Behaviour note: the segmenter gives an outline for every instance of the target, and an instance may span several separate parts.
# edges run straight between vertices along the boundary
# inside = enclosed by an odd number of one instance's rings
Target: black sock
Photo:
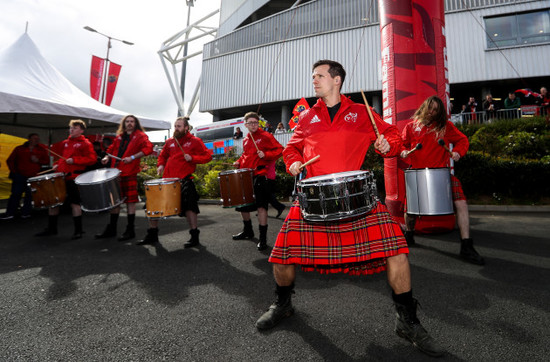
[[[293,283],[289,286],[280,286],[276,283],[276,293],[278,297],[278,301],[276,302],[280,305],[285,304],[286,302],[290,300],[291,296],[294,292],[294,283]]]
[[[74,233],[76,234],[78,233],[82,233],[82,216],[75,216],[77,217],[73,217],[74,229]]]
[[[128,227],[132,228],[134,227],[135,219],[135,214],[128,214],[127,217]]]
[[[393,301],[397,304],[400,304],[406,306],[410,306],[414,304],[412,289],[410,291],[403,293],[399,294],[395,294],[395,293],[392,289],[392,297]]]
[[[114,213],[112,214],[110,214],[110,224],[112,227],[116,227],[118,221],[119,215],[120,214]]]

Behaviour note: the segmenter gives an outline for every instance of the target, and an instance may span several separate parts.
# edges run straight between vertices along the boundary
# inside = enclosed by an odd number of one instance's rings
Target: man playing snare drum
[[[402,132],[403,146],[401,157],[411,163],[412,169],[450,167],[450,159],[457,161],[466,154],[469,144],[467,137],[456,128],[448,119],[443,102],[436,96],[428,97],[414,114],[413,121],[407,124]],[[460,257],[469,262],[480,265],[484,265],[484,260],[473,247],[473,241],[470,237],[468,205],[459,180],[455,176],[451,175],[452,196],[456,212],[457,223],[460,231],[461,242]],[[409,246],[415,245],[414,231],[416,216],[405,212],[404,216],[406,226],[405,237]],[[419,144],[423,146],[411,153],[407,151]],[[450,143],[454,144],[452,152],[447,151]]]
[[[69,137],[62,142],[62,149],[61,158],[54,164],[53,170],[64,173],[67,195],[66,202],[70,203],[72,212],[74,227],[73,240],[82,238],[83,231],[82,226],[82,214],[80,194],[77,186],[75,183],[75,179],[79,174],[84,172],[87,166],[93,165],[96,161],[96,155],[92,143],[83,136],[86,126],[84,121],[77,119],[69,122]],[[48,209],[48,227],[43,231],[35,235],[37,236],[48,236],[57,234],[57,223],[60,206]]]
[[[112,144],[106,150],[107,155],[100,161],[105,165],[110,162],[110,167],[117,168],[121,171],[120,177],[121,195],[124,198],[127,205],[127,224],[125,232],[117,239],[120,241],[126,241],[135,238],[135,225],[136,204],[138,200],[137,175],[140,171],[140,158],[152,153],[153,146],[136,116],[128,115],[122,118],[117,132],[117,136]],[[120,212],[120,205],[110,210],[110,221],[103,232],[94,236],[99,239],[117,236],[117,223]]]
[[[346,273],[354,275],[368,275],[386,270],[397,315],[395,330],[398,335],[412,342],[417,348],[430,355],[438,356],[444,353],[421,324],[416,315],[417,301],[413,298],[407,245],[399,226],[393,221],[385,206],[378,202],[372,211],[347,221],[327,222],[314,222],[303,220],[299,205],[295,202],[282,226],[269,260],[273,265],[277,299],[256,322],[257,329],[269,329],[294,313],[291,301],[296,274],[295,266],[300,264],[303,270],[324,273]],[[382,121],[378,115],[373,116],[381,136],[376,135],[365,105],[355,103],[339,92],[345,77],[345,71],[339,63],[328,60],[320,60],[313,65],[312,83],[318,101],[313,107],[300,113],[298,126],[283,153],[288,172],[295,176],[301,172],[302,165],[319,154],[319,160],[306,166],[307,177],[358,170],[371,143],[382,157],[393,157],[398,155],[401,149],[401,140],[396,128]]]
[[[254,192],[256,200],[255,204],[236,208],[241,214],[244,225],[243,231],[236,235],[232,235],[234,240],[252,239],[254,235],[250,213],[257,210],[260,235],[257,248],[261,251],[267,248],[267,215],[268,205],[271,195],[271,188],[266,177],[269,164],[275,161],[281,156],[283,147],[280,144],[270,133],[259,128],[259,115],[254,112],[247,112],[244,117],[245,125],[249,131],[243,142],[243,153],[239,159],[233,165],[238,168],[246,168],[254,170],[254,176],[253,180],[254,188]]]
[[[196,164],[203,164],[211,161],[212,157],[202,140],[192,135],[190,132],[189,117],[178,117],[174,124],[174,137],[167,140],[158,158],[157,169],[157,174],[162,177],[167,178],[178,178],[181,182],[181,212],[179,216],[186,216],[189,225],[191,238],[188,242],[184,244],[184,248],[194,247],[199,245],[198,215],[200,212],[198,205],[199,196],[194,185],[192,175],[196,168]],[[146,235],[144,239],[136,244],[141,245],[154,244],[159,242],[158,235],[158,218],[148,218],[149,226]]]

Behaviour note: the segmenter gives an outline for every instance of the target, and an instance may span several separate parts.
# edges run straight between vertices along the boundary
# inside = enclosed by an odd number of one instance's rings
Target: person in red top
[[[291,208],[278,236],[269,260],[273,265],[277,299],[256,322],[257,329],[269,329],[294,313],[291,301],[296,275],[295,265],[301,265],[303,270],[324,273],[372,274],[386,270],[397,314],[395,330],[398,335],[411,341],[413,345],[428,354],[436,356],[444,353],[420,323],[416,315],[417,301],[412,297],[411,279],[407,245],[399,226],[392,218],[384,205],[377,201],[373,211],[348,221],[324,222],[312,222],[304,220],[297,200]],[[383,157],[396,157],[401,149],[401,140],[395,127],[384,122],[374,112],[374,119],[381,135],[377,137],[364,105],[356,103],[339,93],[346,74],[341,64],[330,60],[320,60],[313,65],[313,87],[318,100],[313,107],[300,113],[297,128],[282,154],[289,173],[295,176],[299,175],[303,164],[319,154],[319,160],[306,166],[307,178],[333,173],[359,170],[369,146],[374,142],[374,149]]]
[[[81,201],[79,191],[74,180],[79,174],[84,172],[87,166],[93,165],[96,161],[96,155],[92,143],[83,136],[86,126],[84,121],[77,119],[69,122],[69,137],[62,142],[62,147],[61,158],[53,165],[53,170],[65,174],[65,179],[67,194],[66,202],[70,203],[72,212],[74,227],[73,240],[82,238],[83,231],[82,226],[82,210],[80,204]],[[35,235],[37,236],[48,236],[57,234],[57,222],[60,206],[48,209],[48,227],[43,231]]]
[[[259,122],[260,116],[254,112],[247,112],[244,117],[245,125],[249,131],[248,135],[243,139],[243,154],[233,165],[238,168],[246,168],[254,170],[253,182],[254,186],[255,204],[236,208],[241,214],[244,223],[244,227],[242,232],[233,236],[233,240],[253,239],[254,235],[250,213],[257,210],[259,224],[260,236],[257,248],[261,251],[267,249],[267,212],[271,194],[271,189],[266,177],[269,164],[277,160],[282,154],[283,147],[269,132],[262,130],[259,126]]]
[[[117,168],[121,171],[120,178],[121,192],[121,196],[124,197],[127,205],[127,226],[125,232],[117,239],[120,241],[126,241],[135,237],[135,225],[136,204],[138,200],[137,175],[140,171],[140,158],[151,154],[153,150],[153,146],[140,123],[138,118],[133,115],[128,115],[123,117],[120,123],[115,140],[106,150],[107,155],[100,161],[105,165],[109,163],[110,167]],[[110,221],[103,232],[94,236],[98,239],[117,236],[117,223],[120,212],[120,205],[110,210]]]
[[[189,225],[190,240],[183,245],[186,248],[194,247],[199,245],[198,215],[200,212],[198,205],[199,196],[197,192],[194,184],[192,175],[196,168],[196,164],[204,164],[211,161],[212,157],[202,140],[194,136],[190,132],[189,117],[178,117],[174,124],[174,137],[167,140],[158,158],[157,165],[157,174],[164,178],[178,178],[181,182],[181,211],[180,216],[185,216]],[[159,219],[155,218],[148,218],[149,226],[146,236],[136,245],[141,245],[154,244],[159,242],[158,235],[158,225]]]
[[[27,183],[28,178],[36,176],[42,165],[49,163],[49,158],[46,149],[40,146],[40,140],[39,135],[35,133],[30,133],[27,140],[23,145],[15,147],[6,162],[10,171],[9,177],[12,181],[11,192],[8,202],[5,214],[0,219],[6,220],[13,219],[19,206],[22,194],[25,193],[23,208],[21,210],[21,217],[26,218],[30,217],[32,206],[32,195]]]
[[[550,107],[550,95],[548,92],[546,87],[541,87],[540,89],[540,93],[535,102],[540,108],[539,114],[547,117],[548,118],[550,111],[549,113]]]
[[[411,122],[406,125],[402,132],[403,146],[401,157],[408,161],[414,169],[450,167],[450,159],[457,161],[466,154],[469,147],[469,142],[466,136],[455,127],[453,123],[449,121],[442,100],[435,95],[427,98],[415,113]],[[484,260],[473,247],[473,241],[470,237],[468,205],[460,181],[452,174],[451,181],[453,200],[456,211],[456,217],[461,239],[460,257],[469,262],[480,265],[484,265]],[[409,246],[414,245],[414,228],[416,220],[416,215],[404,213],[406,228],[405,237]],[[442,139],[445,145],[453,144],[452,154],[451,158],[446,149],[439,143]],[[419,144],[423,146],[419,149],[411,153],[407,151]]]

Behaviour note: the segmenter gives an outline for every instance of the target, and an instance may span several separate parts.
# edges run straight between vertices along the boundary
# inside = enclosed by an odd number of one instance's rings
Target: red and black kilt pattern
[[[303,219],[297,200],[291,208],[278,236],[270,256],[269,262],[281,264],[293,264],[300,265],[304,271],[317,271],[321,273],[345,273],[353,275],[372,274],[384,271],[386,267],[386,258],[400,254],[409,252],[407,245],[400,227],[392,219],[385,206],[379,203],[370,213],[357,219],[341,222],[308,222]]]
[[[126,198],[124,202],[129,203],[134,203],[139,202],[138,194],[137,179],[137,175],[133,176],[120,176],[121,195]]]
[[[466,200],[466,198],[462,188],[461,182],[455,176],[451,174],[451,185],[453,201],[462,200]]]

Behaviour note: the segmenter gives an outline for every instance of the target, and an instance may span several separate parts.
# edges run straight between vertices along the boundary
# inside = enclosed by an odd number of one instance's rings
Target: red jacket
[[[193,174],[196,168],[196,164],[202,164],[207,163],[212,160],[212,156],[202,141],[202,140],[194,136],[189,132],[178,140],[171,138],[167,140],[158,158],[157,166],[164,166],[165,168],[162,177],[167,178],[177,178],[182,179]],[[177,141],[183,149],[185,153],[190,155],[193,159],[189,162],[185,160],[184,155],[182,151],[176,143]]]
[[[36,146],[31,150],[29,146],[29,142],[25,142],[24,144],[16,147],[12,152],[6,161],[6,162],[11,173],[19,174],[27,178],[35,176],[40,171],[41,165],[46,164],[50,161],[46,149],[39,145]],[[38,162],[33,162],[30,156],[34,156],[38,158]]]
[[[68,181],[74,179],[85,170],[86,166],[89,166],[95,164],[97,160],[97,156],[92,144],[89,140],[86,139],[84,135],[74,138],[70,137],[61,142],[63,148],[62,155],[65,159],[73,158],[73,164],[67,164],[65,160],[60,158],[56,163],[58,165],[57,172],[62,172],[66,174],[65,177]]]
[[[288,169],[296,160],[304,163],[315,156],[320,155],[319,159],[306,167],[308,177],[316,176],[347,171],[359,170],[362,165],[366,153],[369,147],[377,138],[367,112],[365,105],[353,102],[345,96],[341,95],[341,105],[332,122],[325,103],[321,99],[311,108],[300,113],[299,122],[292,137],[283,152],[284,161]],[[383,134],[389,143],[391,148],[383,157],[393,157],[399,154],[401,147],[401,140],[395,127],[382,121],[379,115],[372,111],[379,133]]]
[[[136,154],[141,151],[147,156],[153,152],[153,146],[146,134],[140,130],[135,130],[130,136],[130,140],[124,153],[121,158],[128,157]],[[136,176],[140,171],[140,160],[138,158],[127,164],[121,161],[120,160],[116,166],[121,172],[121,176]],[[106,152],[114,156],[118,156],[119,149],[122,141],[122,135],[118,135],[114,140],[114,141],[108,148]],[[118,160],[111,158],[111,167],[114,167]]]
[[[237,161],[239,164],[239,168],[248,168],[254,170],[254,175],[258,175],[265,176],[267,173],[267,167],[271,162],[275,161],[282,156],[283,146],[270,133],[260,129],[258,129],[252,136],[254,140],[253,142],[250,133],[243,139],[243,153]],[[265,154],[264,158],[258,157],[256,146]],[[253,144],[255,140],[256,145]]]
[[[446,145],[450,148],[449,143],[453,144],[452,152],[456,152],[462,157],[465,155],[469,147],[469,142],[466,136],[457,129],[452,122],[448,121],[443,134],[438,136],[435,132],[430,132],[430,127],[418,127],[416,122],[412,121],[406,125],[402,132],[403,144],[403,150],[409,150],[415,147],[418,143],[422,144],[422,148],[411,153],[406,159],[412,166],[412,168],[427,168],[450,167],[450,156],[443,146],[438,144],[438,139],[443,139]]]

